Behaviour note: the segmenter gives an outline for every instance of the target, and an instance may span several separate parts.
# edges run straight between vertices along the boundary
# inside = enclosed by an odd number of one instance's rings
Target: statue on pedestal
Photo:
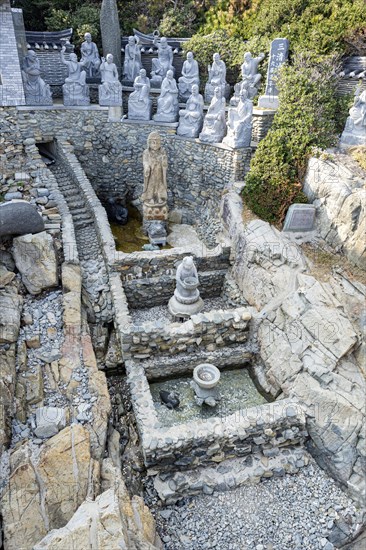
[[[97,46],[92,40],[91,34],[88,31],[84,36],[85,40],[81,46],[81,62],[86,71],[88,78],[95,78],[99,76],[99,69],[101,62]]]
[[[261,79],[261,75],[258,71],[258,66],[260,62],[265,58],[265,54],[261,54],[254,59],[249,51],[244,54],[244,62],[241,67],[241,73],[242,77],[241,88],[245,88],[248,92],[248,98],[253,99],[258,92],[258,86]]]
[[[177,135],[192,138],[197,138],[202,128],[203,120],[203,111],[204,103],[201,93],[200,95],[198,85],[194,84],[192,87],[192,93],[186,103],[186,108],[179,111],[179,125],[177,129]]]
[[[184,61],[182,69],[182,76],[178,80],[179,95],[180,99],[184,101],[187,100],[191,93],[192,87],[193,85],[197,85],[199,88],[199,69],[197,61],[193,57],[192,51],[187,53],[186,61]]]
[[[251,142],[252,124],[253,103],[248,97],[248,93],[246,89],[242,88],[239,101],[237,107],[231,107],[228,112],[227,129],[227,134],[223,141],[223,143],[233,148],[249,147]]]
[[[205,87],[205,102],[208,103],[211,101],[214,95],[214,91],[216,87],[219,87],[223,98],[227,97],[230,92],[230,87],[226,81],[226,66],[224,62],[220,58],[219,53],[213,53],[213,61],[212,65],[208,65],[208,80]]]
[[[99,104],[102,106],[122,106],[122,86],[118,78],[118,73],[116,65],[113,62],[113,54],[107,54],[106,59],[102,58],[102,62],[100,67],[102,83],[99,87]]]
[[[225,135],[226,131],[225,108],[225,99],[222,95],[221,88],[216,87],[214,91],[214,95],[204,120],[203,129],[199,136],[200,141],[210,143],[220,143]]]
[[[361,87],[357,86],[354,99],[354,103],[349,112],[345,127],[341,137],[341,146],[366,145],[366,90],[361,91]]]
[[[140,47],[138,43],[138,39],[134,36],[130,36],[128,39],[128,43],[125,48],[125,53],[123,75],[123,79],[128,81],[133,82],[138,75],[142,67],[141,56],[141,52]]]
[[[202,310],[204,304],[198,289],[199,283],[197,270],[192,257],[188,256],[183,258],[182,263],[178,266],[176,274],[176,288],[173,297],[169,300],[168,307],[171,314],[175,317],[183,318],[188,318],[192,315],[197,313]]]
[[[152,113],[152,101],[149,96],[150,90],[150,79],[146,75],[146,69],[140,69],[139,76],[136,77],[134,83],[134,92],[131,93],[128,100],[128,118],[134,120],[150,120]]]
[[[44,82],[40,75],[41,75],[40,63],[35,52],[31,49],[24,59],[22,73],[26,102],[27,105],[52,105],[52,96],[49,85]]]
[[[160,95],[158,99],[157,112],[153,117],[154,120],[160,122],[168,122],[172,123],[177,121],[179,108],[178,99],[178,90],[177,85],[171,70],[168,70],[167,74],[162,83]]]
[[[159,44],[158,49],[158,58],[152,58],[151,83],[152,87],[160,87],[163,80],[166,76],[168,71],[172,71],[174,77],[173,56],[173,52],[172,48],[168,43],[166,37],[162,37]]]
[[[167,180],[166,176],[168,163],[167,162],[167,156],[165,151],[161,146],[161,140],[160,135],[156,132],[151,132],[147,139],[148,148],[144,150],[143,155],[144,186],[141,198],[143,205],[143,221],[144,231],[148,234],[151,241],[155,244],[150,236],[149,227],[155,235],[157,231],[156,222],[161,222],[159,232],[161,236],[164,229],[166,241],[166,223],[168,218],[167,197]],[[161,238],[158,244],[165,244]]]
[[[61,51],[61,59],[68,69],[68,76],[65,80],[65,84],[63,86],[63,98],[65,106],[71,106],[90,105],[89,88],[86,82],[86,73],[81,62],[78,62],[76,54],[72,53],[70,55],[70,61],[65,60],[64,53],[66,49],[64,45]]]

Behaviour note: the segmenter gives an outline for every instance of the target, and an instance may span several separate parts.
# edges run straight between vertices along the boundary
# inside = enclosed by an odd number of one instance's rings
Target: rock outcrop
[[[38,294],[47,289],[57,286],[58,280],[56,255],[52,238],[48,233],[43,232],[35,235],[25,235],[15,238],[13,242],[13,254],[16,266],[22,276],[22,280],[28,291],[32,294]]]
[[[44,223],[42,218],[35,207],[26,201],[20,200],[8,202],[0,204],[0,237],[11,235],[21,235],[38,233],[44,231]]]

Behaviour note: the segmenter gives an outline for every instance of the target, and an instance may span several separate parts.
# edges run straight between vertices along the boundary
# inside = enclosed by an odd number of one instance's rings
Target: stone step
[[[174,504],[184,497],[202,494],[211,494],[215,491],[220,492],[229,490],[247,483],[258,483],[263,480],[272,477],[282,477],[288,474],[296,474],[303,467],[313,460],[304,447],[300,446],[288,446],[280,450],[276,456],[267,457],[260,453],[252,454],[245,457],[229,459],[213,466],[201,467],[196,469],[169,473],[159,473],[155,470],[148,470],[148,475],[155,476],[154,487],[162,501],[167,505]]]

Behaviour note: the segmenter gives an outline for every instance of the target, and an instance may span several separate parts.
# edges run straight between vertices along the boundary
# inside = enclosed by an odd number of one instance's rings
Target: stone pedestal
[[[108,121],[111,122],[120,122],[122,117],[123,112],[122,110],[122,106],[109,106],[108,113]]]
[[[355,125],[350,115],[347,119],[346,124],[341,136],[340,145],[342,148],[346,148],[354,146],[366,146],[366,126],[359,125]]]
[[[277,110],[279,106],[279,99],[278,95],[263,95],[259,97],[258,102],[258,108],[264,108]]]
[[[173,317],[188,318],[192,315],[198,313],[202,310],[204,303],[200,296],[198,288],[199,284],[198,278],[194,277],[189,277],[184,279],[184,289],[181,284],[178,291],[176,287],[173,297],[169,300],[168,307],[169,311]]]

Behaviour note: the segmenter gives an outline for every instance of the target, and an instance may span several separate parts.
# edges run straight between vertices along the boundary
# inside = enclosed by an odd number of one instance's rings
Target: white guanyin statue
[[[214,91],[214,97],[213,97],[205,117],[202,131],[199,136],[200,141],[210,143],[220,143],[225,135],[226,131],[225,108],[225,99],[222,95],[221,88],[217,86]]]
[[[198,85],[194,84],[192,87],[192,92],[186,103],[185,109],[179,110],[179,125],[177,129],[177,135],[192,138],[197,138],[202,128],[203,120],[203,111],[204,103],[201,93],[200,95]]]

